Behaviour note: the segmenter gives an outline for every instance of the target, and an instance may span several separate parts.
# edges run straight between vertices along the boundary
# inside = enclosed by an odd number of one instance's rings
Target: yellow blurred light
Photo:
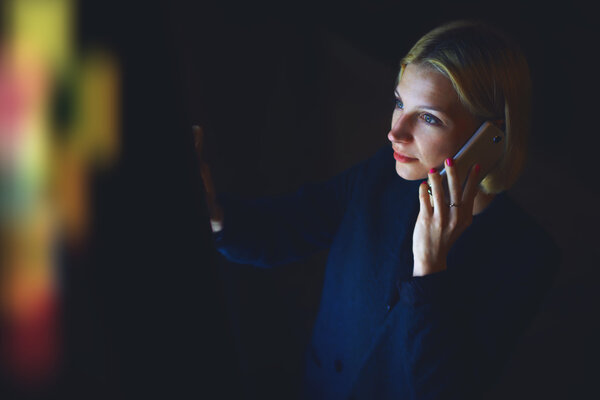
[[[7,0],[8,31],[7,35],[16,41],[21,41],[34,45],[50,66],[56,70],[61,70],[72,60],[74,19],[75,13],[75,0]]]
[[[78,141],[81,147],[81,152],[89,156],[98,166],[105,167],[113,163],[119,152],[120,95],[119,91],[120,83],[119,72],[116,61],[109,53],[99,50],[89,51],[81,64],[77,98],[78,103],[75,128],[82,139]]]

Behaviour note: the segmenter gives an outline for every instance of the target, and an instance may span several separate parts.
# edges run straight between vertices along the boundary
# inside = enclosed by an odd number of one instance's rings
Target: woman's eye
[[[422,118],[425,122],[429,124],[436,125],[440,124],[440,120],[430,114],[424,114],[422,117]]]
[[[402,101],[398,99],[396,99],[395,102],[396,108],[401,109],[403,109],[404,106]]]

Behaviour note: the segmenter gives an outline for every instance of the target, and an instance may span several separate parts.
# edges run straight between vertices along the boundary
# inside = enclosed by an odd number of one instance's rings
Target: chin
[[[395,167],[397,174],[402,178],[409,181],[422,180],[427,178],[427,172],[422,171],[414,165],[397,162]]]

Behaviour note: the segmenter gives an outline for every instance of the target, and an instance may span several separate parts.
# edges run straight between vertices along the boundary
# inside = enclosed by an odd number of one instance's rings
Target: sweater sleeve
[[[299,190],[292,194],[254,199],[244,199],[231,196],[220,196],[219,200],[224,210],[223,230],[214,234],[214,241],[218,251],[230,261],[262,267],[273,267],[302,259],[329,247],[351,200],[354,187],[363,174],[363,169],[374,157],[357,165],[325,182],[304,185]]]
[[[399,342],[404,343],[401,362],[411,399],[479,399],[488,391],[500,373],[518,339],[531,322],[552,283],[560,262],[560,255],[556,246],[549,242],[545,244],[537,243],[526,256],[517,247],[512,254],[521,259],[515,260],[508,256],[497,257],[495,261],[483,263],[476,267],[494,269],[498,274],[475,274],[467,275],[449,270],[421,277],[413,277],[398,282],[399,300],[401,304],[395,324]]]

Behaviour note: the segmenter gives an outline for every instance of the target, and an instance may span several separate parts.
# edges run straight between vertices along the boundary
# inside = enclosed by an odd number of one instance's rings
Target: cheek
[[[453,148],[452,143],[442,139],[443,138],[439,138],[435,140],[429,140],[425,142],[421,143],[421,149],[422,159],[425,165],[430,168],[439,166],[444,160],[452,155]]]
[[[429,166],[433,167],[441,165],[446,159],[455,155],[469,139],[471,135],[464,135],[463,132],[451,131],[432,138],[424,145],[427,146],[426,157],[423,157]]]

